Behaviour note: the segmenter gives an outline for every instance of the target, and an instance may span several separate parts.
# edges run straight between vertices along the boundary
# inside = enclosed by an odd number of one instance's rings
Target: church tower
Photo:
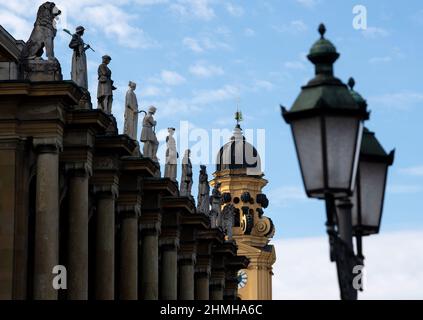
[[[233,229],[233,237],[238,247],[238,255],[247,257],[250,261],[248,268],[244,270],[240,270],[238,274],[238,297],[242,300],[272,300],[272,266],[275,262],[276,258],[274,246],[269,244],[270,239],[274,236],[275,229],[271,219],[264,216],[264,211],[268,206],[268,200],[263,190],[268,181],[264,179],[264,174],[261,170],[260,156],[255,148],[246,141],[239,123],[242,114],[237,112],[237,118],[238,123],[234,130],[231,140],[221,148],[217,156],[215,178],[210,182],[213,187],[220,184],[220,191],[223,196],[222,210],[226,205],[234,205],[235,209],[235,221]]]

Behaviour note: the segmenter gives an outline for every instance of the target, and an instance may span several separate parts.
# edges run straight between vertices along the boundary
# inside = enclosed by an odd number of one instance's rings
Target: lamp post
[[[381,214],[381,206],[373,203],[383,201],[383,196],[376,199],[369,195],[365,202],[362,193],[354,192],[357,178],[362,191],[369,187],[365,159],[369,159],[366,153],[369,138],[366,130],[364,144],[362,144],[364,121],[368,119],[367,103],[353,89],[354,84],[350,81],[351,90],[333,75],[333,65],[339,56],[334,45],[324,37],[326,29],[322,23],[318,28],[321,37],[311,48],[308,58],[315,66],[316,76],[305,86],[289,111],[282,107],[283,118],[291,127],[307,197],[326,200],[327,232],[329,236],[331,261],[336,262],[342,300],[357,300],[357,291],[353,286],[353,267],[362,264],[362,254],[354,255],[353,234],[361,245],[361,236],[365,234],[364,217]],[[378,186],[379,192],[385,188],[386,169],[384,178],[372,184],[383,182],[383,187]],[[389,161],[385,161],[383,166],[387,169]],[[362,168],[358,176],[359,161]],[[380,209],[374,211],[375,206]]]

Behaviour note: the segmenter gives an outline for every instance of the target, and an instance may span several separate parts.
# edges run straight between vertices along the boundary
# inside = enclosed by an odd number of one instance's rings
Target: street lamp
[[[367,108],[367,103],[358,103],[352,92],[338,79],[334,77],[333,64],[340,57],[334,45],[324,37],[326,29],[322,23],[318,28],[321,38],[312,46],[308,59],[315,65],[316,75],[302,90],[290,111],[282,107],[282,113],[285,120],[291,126],[306,192],[309,198],[325,199],[326,203],[327,223],[327,232],[329,236],[331,252],[331,260],[336,262],[342,299],[349,300],[357,300],[357,291],[353,286],[353,268],[363,261],[355,255],[353,245],[352,209],[353,205],[350,199],[355,188],[364,123],[370,117]]]
[[[357,105],[346,85],[333,76],[333,65],[339,56],[333,44],[324,37],[326,30],[323,24],[319,28],[321,38],[313,46],[307,58],[316,66],[316,76],[305,86],[289,112],[283,107],[283,117],[291,126],[306,192],[309,197],[321,199],[346,197],[351,195],[355,186],[355,180],[358,163],[358,157],[363,129],[363,122],[370,117],[365,107]]]
[[[353,231],[354,235],[368,236],[379,233],[382,215],[387,179],[388,169],[394,162],[395,151],[393,150],[388,154],[377,139],[374,133],[364,127],[363,137],[360,152],[356,186],[352,199],[353,208],[352,213],[352,217]],[[352,95],[358,104],[364,105],[366,102],[358,92],[354,91],[355,82],[353,78],[349,78],[348,84]]]

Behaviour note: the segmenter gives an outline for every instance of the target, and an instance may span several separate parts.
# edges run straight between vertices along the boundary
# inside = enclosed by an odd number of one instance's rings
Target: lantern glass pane
[[[364,229],[369,228],[378,230],[382,212],[386,178],[387,172],[387,164],[384,163],[368,162],[361,161],[360,164],[360,180],[361,214],[361,224]]]
[[[321,120],[318,116],[313,118],[310,118],[298,120],[292,122],[292,128],[304,182],[307,192],[312,195],[316,193],[317,191],[321,193],[324,186],[323,168],[322,145],[322,141]]]
[[[358,118],[329,116],[325,118],[326,124],[327,155],[328,177],[328,189],[332,191],[335,196],[344,194],[352,191],[355,183],[355,177],[358,163],[359,147],[361,145],[362,129],[362,123]]]

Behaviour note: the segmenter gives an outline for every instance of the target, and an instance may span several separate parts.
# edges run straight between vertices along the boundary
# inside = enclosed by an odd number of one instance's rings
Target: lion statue
[[[55,60],[54,51],[54,41],[57,31],[55,27],[55,18],[60,15],[61,11],[56,6],[54,2],[46,2],[40,6],[37,13],[37,18],[33,30],[29,39],[22,50],[21,56],[22,60],[29,60],[42,59],[43,49],[45,48],[48,60]]]

